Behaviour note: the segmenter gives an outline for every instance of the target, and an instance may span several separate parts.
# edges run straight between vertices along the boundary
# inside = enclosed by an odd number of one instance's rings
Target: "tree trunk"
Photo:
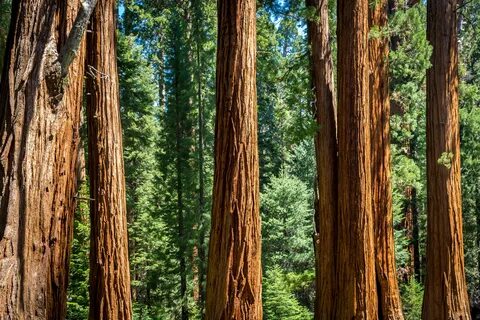
[[[262,319],[261,290],[261,231],[259,211],[259,174],[257,128],[256,63],[256,0],[220,0],[218,4],[218,36],[217,69],[217,109],[215,139],[215,165],[213,203],[207,282],[206,319],[234,319],[257,320]]]
[[[181,108],[177,98],[180,93],[180,89],[176,88],[176,99],[177,101],[175,111],[176,116],[175,119],[175,127],[176,131],[175,135],[176,139],[176,181],[177,203],[177,223],[178,249],[177,256],[179,264],[180,286],[181,310],[181,320],[187,320],[189,316],[188,313],[187,286],[186,263],[185,255],[186,253],[185,224],[183,196],[184,185],[183,187],[182,160],[184,159],[182,149],[183,128],[179,109]],[[178,81],[176,81],[176,82],[178,86]]]
[[[477,248],[480,248],[480,214],[478,214],[478,213],[480,209],[480,185],[477,185],[476,199],[475,206],[477,211],[476,224],[476,240]],[[480,249],[477,255],[478,259],[477,260],[477,271],[480,275]],[[480,288],[480,279],[479,277],[477,285],[478,287],[476,288]]]
[[[423,313],[423,319],[470,319],[469,306],[464,269],[461,193],[458,82],[458,60],[456,0],[429,0],[427,7],[427,37],[433,48],[431,60],[432,66],[427,72],[427,191],[428,195],[427,206],[427,267]]]
[[[368,20],[369,0],[339,0],[337,17],[338,21],[338,148],[339,165],[338,170],[338,206],[339,210],[338,221],[337,266],[336,272],[338,284],[335,315],[335,319],[378,319],[377,295],[375,271],[374,230],[374,222],[372,210],[370,123],[369,93]]]
[[[77,59],[69,66],[68,83],[63,85],[49,77],[53,71],[58,71],[58,50],[65,42],[78,10],[78,1],[62,2],[56,7],[51,1],[14,1],[11,29],[7,46],[0,98],[0,279],[0,319],[64,319],[66,311],[66,295],[70,251],[77,186],[76,169],[79,141],[80,110],[82,99],[84,47],[79,50]]]
[[[371,148],[372,198],[372,209],[374,220],[375,250],[375,263],[379,309],[379,319],[403,319],[403,315],[397,279],[394,248],[392,197],[391,175],[390,128],[389,72],[388,67],[389,43],[388,38],[380,33],[387,28],[388,16],[388,1],[382,0],[370,6],[369,15],[370,31],[377,30],[378,35],[371,32],[369,43],[370,75],[370,104]]]
[[[313,20],[308,21],[309,42],[311,47],[311,62],[312,84],[315,96],[313,107],[315,118],[318,128],[315,138],[315,144],[317,175],[316,190],[315,222],[316,232],[314,236],[314,242],[316,261],[316,286],[315,319],[332,319],[334,314],[335,284],[335,229],[337,213],[337,160],[336,115],[332,55],[329,41],[328,0],[306,0],[306,6],[315,9],[316,15]]]
[[[91,31],[87,38],[87,65],[89,76],[87,80],[88,99],[87,118],[88,123],[90,191],[92,200],[90,209],[91,217],[90,285],[90,320],[114,319],[131,320],[132,314],[128,249],[126,200],[122,140],[122,134],[119,105],[119,90],[116,53],[116,7],[115,0],[100,0],[91,20]]]
[[[205,263],[206,259],[205,248],[205,223],[204,219],[205,203],[205,161],[204,148],[205,140],[204,136],[205,124],[204,104],[202,94],[203,86],[201,53],[200,55],[201,47],[200,39],[197,38],[196,48],[197,62],[197,82],[198,124],[198,136],[199,176],[198,205],[199,222],[198,227],[199,231],[198,240],[198,303],[201,315],[203,316],[205,297]],[[200,32],[199,27],[196,32]],[[198,20],[197,23],[201,23]]]
[[[406,203],[405,208],[404,227],[409,244],[408,243],[409,260],[409,264],[407,272],[407,280],[410,280],[413,276],[420,283],[422,282],[421,273],[420,255],[419,246],[419,237],[418,214],[416,188],[412,186],[408,186],[405,190],[405,197]]]

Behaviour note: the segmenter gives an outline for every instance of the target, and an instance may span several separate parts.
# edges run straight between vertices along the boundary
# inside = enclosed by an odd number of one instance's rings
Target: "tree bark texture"
[[[335,246],[337,207],[337,160],[336,115],[336,103],[334,87],[332,55],[329,40],[328,9],[328,0],[306,0],[306,6],[315,9],[316,14],[313,20],[308,21],[308,27],[309,43],[311,47],[311,62],[312,84],[315,97],[313,108],[315,118],[318,128],[315,138],[315,144],[317,175],[316,190],[315,221],[316,231],[314,237],[314,241],[316,261],[316,284],[315,319],[332,319],[334,314],[335,284]]]
[[[261,231],[259,211],[259,172],[257,126],[256,65],[256,0],[219,0],[218,5],[217,96],[217,108],[215,138],[215,163],[212,219],[207,280],[206,319],[236,319],[255,320],[262,319],[261,282]]]
[[[369,6],[369,22],[371,31],[377,30],[377,34],[371,32],[369,42],[370,78],[370,110],[371,142],[372,210],[374,221],[375,249],[375,263],[379,309],[379,319],[403,319],[403,315],[397,278],[395,259],[395,249],[393,227],[392,194],[391,175],[390,128],[389,73],[388,66],[389,44],[388,38],[381,34],[386,29],[388,21],[388,1],[381,0]]]
[[[127,218],[122,138],[122,132],[119,105],[119,90],[116,53],[116,0],[99,0],[91,20],[90,32],[87,37],[87,90],[88,94],[87,109],[89,157],[90,193],[92,200],[90,209],[91,221],[90,282],[90,319],[94,320],[111,319],[126,320],[131,319],[132,313],[128,251]]]
[[[56,7],[52,1],[36,0],[32,1],[14,1],[11,28],[8,41],[0,95],[0,293],[0,319],[65,319],[70,245],[73,231],[73,218],[77,186],[76,169],[79,141],[80,110],[82,102],[84,45],[83,41],[75,60],[70,66],[66,83],[60,83],[50,76],[59,74],[58,52],[64,44],[79,8],[79,1],[60,2]]]
[[[423,313],[423,319],[470,319],[469,307],[464,268],[461,192],[460,153],[458,84],[457,0],[429,0],[427,6],[427,37],[433,48],[431,59],[432,66],[427,72],[427,241],[427,266]]]
[[[338,169],[338,205],[339,211],[338,220],[337,267],[336,271],[337,279],[336,319],[366,319],[373,320],[378,318],[377,296],[375,270],[374,231],[374,222],[372,210],[372,192],[370,130],[368,37],[369,26],[368,21],[369,0],[339,0],[337,11],[338,27],[337,31],[338,43]]]

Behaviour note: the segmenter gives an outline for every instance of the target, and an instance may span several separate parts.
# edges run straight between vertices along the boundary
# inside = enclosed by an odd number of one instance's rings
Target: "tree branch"
[[[89,21],[98,0],[83,0],[81,3],[81,7],[75,20],[74,24],[66,41],[64,45],[61,50],[59,60],[61,64],[62,78],[67,76],[69,67],[75,58],[79,49],[81,42]]]

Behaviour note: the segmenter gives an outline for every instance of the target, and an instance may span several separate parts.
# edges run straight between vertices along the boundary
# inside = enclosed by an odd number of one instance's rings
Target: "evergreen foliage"
[[[264,312],[264,319],[269,320],[279,319],[286,320],[300,320],[313,319],[313,314],[305,307],[299,304],[299,303],[292,291],[291,287],[286,279],[286,276],[280,267],[274,267],[266,272],[264,279],[263,286]]]
[[[210,220],[213,167],[215,100],[216,1],[184,0],[180,1],[124,0],[119,3],[118,57],[127,195],[130,260],[135,319],[178,319],[185,307],[191,319],[201,319],[203,311],[202,291],[204,287]],[[257,19],[257,73],[260,170],[264,281],[263,292],[265,319],[311,319],[313,315],[314,288],[313,225],[313,190],[316,171],[313,138],[316,127],[311,112],[313,96],[310,86],[305,19],[313,14],[300,0],[266,0],[258,2]],[[389,37],[391,42],[390,61],[392,171],[395,250],[403,304],[406,319],[419,319],[421,314],[425,258],[426,204],[425,134],[426,98],[425,76],[430,64],[431,47],[426,39],[426,4],[422,1],[411,7],[401,5],[389,18],[389,28],[373,31],[370,36]],[[466,277],[472,302],[480,295],[480,140],[480,45],[479,0],[472,0],[460,8],[460,91],[462,159],[462,181]],[[78,192],[78,207],[76,211],[68,297],[68,319],[88,319],[88,254],[89,250],[88,185],[85,181]],[[3,52],[10,11],[10,1],[0,1],[0,56]],[[418,233],[412,237],[407,227],[407,211],[412,205],[416,208]],[[332,54],[336,60],[335,1],[330,1]],[[419,275],[408,274],[413,263],[411,252],[412,245],[418,245]],[[448,164],[448,153],[442,161]]]
[[[0,3],[0,75],[2,74],[3,64],[4,63],[5,47],[10,23],[11,9],[11,0],[1,0]]]

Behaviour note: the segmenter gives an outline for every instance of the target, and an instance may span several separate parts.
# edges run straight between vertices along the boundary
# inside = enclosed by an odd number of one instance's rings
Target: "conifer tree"
[[[91,19],[91,31],[87,37],[87,66],[88,70],[87,85],[88,98],[87,103],[88,151],[90,186],[90,196],[93,200],[90,207],[91,225],[90,275],[90,319],[119,319],[128,320],[132,318],[129,260],[128,253],[127,220],[122,134],[119,100],[119,91],[116,50],[116,0],[100,0]]]
[[[215,165],[212,219],[207,280],[206,319],[244,319],[255,320],[262,319],[261,290],[261,247],[259,207],[259,179],[257,139],[256,90],[255,76],[256,70],[256,2],[252,0],[221,0],[218,4],[217,90],[217,110],[215,136]]]
[[[378,300],[376,287],[374,245],[374,220],[372,209],[371,145],[369,96],[368,19],[369,0],[339,0],[337,9],[338,25],[337,33],[338,41],[338,170],[338,205],[337,270],[337,290],[335,310],[335,317],[339,319],[360,318],[378,320]]]
[[[427,72],[427,191],[428,195],[427,208],[427,269],[422,318],[427,319],[470,319],[469,301],[465,279],[463,244],[461,190],[458,85],[458,45],[457,40],[458,24],[457,1],[437,0],[427,2],[427,37],[433,47],[431,59],[432,66]]]
[[[393,229],[392,194],[390,175],[390,107],[388,62],[389,44],[388,38],[383,35],[387,25],[387,1],[383,0],[370,5],[369,12],[369,25],[370,29],[369,42],[370,86],[370,97],[371,154],[372,192],[372,210],[374,222],[375,248],[375,263],[379,309],[379,318],[384,319],[403,319],[400,297],[396,274]]]
[[[0,215],[0,319],[65,319],[68,274],[68,265],[77,187],[76,168],[79,139],[80,112],[82,97],[84,45],[82,39],[92,4],[87,0],[79,12],[80,1],[63,2],[56,5],[50,1],[17,1],[13,2],[11,30],[6,47],[5,61],[0,91]],[[78,15],[84,18],[74,23]]]
[[[311,48],[312,83],[315,96],[313,107],[315,118],[318,128],[315,138],[315,145],[317,172],[315,208],[315,226],[316,232],[314,238],[316,269],[316,291],[315,314],[316,319],[332,319],[334,314],[335,284],[335,260],[337,204],[337,160],[336,113],[336,98],[334,90],[333,68],[331,48],[329,41],[329,28],[328,1],[316,0],[306,0],[307,8],[311,9],[315,14],[308,23],[309,40]]]

